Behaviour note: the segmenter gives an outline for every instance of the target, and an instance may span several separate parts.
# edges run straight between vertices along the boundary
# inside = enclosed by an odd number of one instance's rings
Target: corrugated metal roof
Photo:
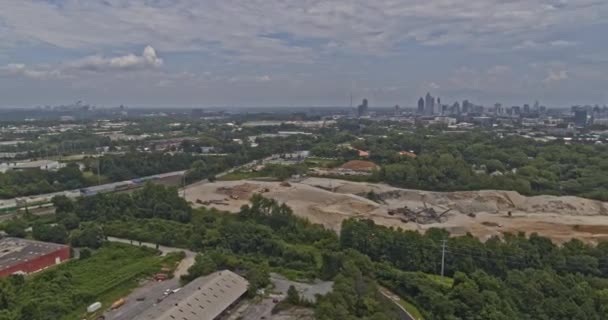
[[[7,238],[0,239],[0,270],[3,270],[9,267],[33,260],[33,259],[62,249],[68,246],[59,244],[16,238],[7,237]]]
[[[248,287],[248,281],[242,277],[228,270],[216,272],[204,277],[198,278],[185,286],[178,292],[169,296],[157,305],[151,308],[139,316],[134,320],[213,320],[223,312],[246,292]]]

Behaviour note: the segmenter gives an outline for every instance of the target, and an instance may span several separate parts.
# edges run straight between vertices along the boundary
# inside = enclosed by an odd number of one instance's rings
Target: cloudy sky
[[[507,105],[529,103],[537,99],[549,106],[561,107],[576,104],[608,104],[608,0],[156,0],[0,0],[0,107],[66,104],[79,100],[100,106],[204,107],[215,106],[325,106],[348,105],[351,91],[357,100],[367,96],[372,106],[415,105],[417,97],[430,91],[447,102],[468,98],[478,103],[490,104],[501,102]]]

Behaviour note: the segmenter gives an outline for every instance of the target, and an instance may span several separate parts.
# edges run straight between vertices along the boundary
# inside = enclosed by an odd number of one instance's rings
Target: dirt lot
[[[293,208],[295,214],[338,231],[343,220],[352,217],[373,219],[378,224],[406,229],[423,231],[431,227],[445,228],[456,235],[470,233],[483,239],[506,232],[535,232],[551,238],[558,243],[575,237],[590,242],[608,239],[608,203],[574,197],[539,196],[526,197],[512,191],[475,191],[443,193],[401,189],[381,184],[358,183],[332,179],[316,178],[309,178],[297,183],[292,182],[287,186],[274,182],[246,181],[224,181],[187,187],[186,198],[196,207],[204,205],[236,213],[247,201],[252,194],[261,193],[265,196],[287,204]],[[450,209],[437,221],[418,220],[407,222],[403,215],[394,211],[405,207],[417,216],[421,211],[432,210],[432,218]],[[378,203],[367,199],[365,195],[370,191],[376,193],[380,199]]]

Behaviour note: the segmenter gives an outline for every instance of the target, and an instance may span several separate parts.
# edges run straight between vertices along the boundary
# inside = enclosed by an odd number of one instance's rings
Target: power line
[[[442,239],[442,252],[441,269],[441,277],[444,277],[445,263],[446,244],[447,240],[444,239],[443,241]]]

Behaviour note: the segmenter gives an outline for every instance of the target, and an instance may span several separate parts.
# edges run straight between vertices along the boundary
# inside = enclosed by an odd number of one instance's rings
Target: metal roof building
[[[216,272],[204,277],[198,278],[185,286],[177,292],[168,296],[161,302],[137,317],[133,320],[214,320],[234,303],[247,291],[248,285],[248,281],[242,277],[228,270]]]
[[[27,274],[35,272],[56,264],[66,261],[70,258],[70,250],[69,246],[57,244],[17,238],[4,238],[0,240],[0,277],[7,276],[16,273],[23,273]]]

